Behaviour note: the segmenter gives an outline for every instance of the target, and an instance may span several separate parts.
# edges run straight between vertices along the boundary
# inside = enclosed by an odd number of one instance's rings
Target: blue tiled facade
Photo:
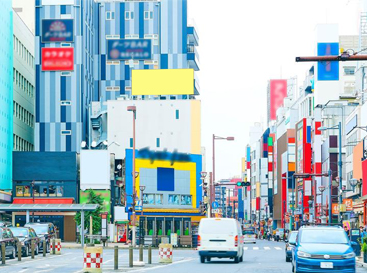
[[[131,69],[163,69],[192,68],[198,71],[198,55],[195,48],[198,44],[198,37],[194,27],[187,27],[187,0],[179,0],[125,1],[110,1],[74,0],[74,5],[59,5],[56,0],[54,5],[42,5],[42,0],[36,0],[36,109],[35,146],[37,151],[79,151],[81,142],[85,140],[88,144],[89,119],[88,110],[91,101],[104,101],[117,99],[120,95],[131,97]],[[41,61],[40,57],[42,47],[60,47],[62,43],[41,43],[41,27],[42,19],[52,19],[55,18],[74,18],[74,42],[70,45],[75,48],[74,65],[74,71],[68,76],[62,76],[60,72],[43,72],[41,68]],[[152,39],[152,60],[135,60],[129,66],[129,61],[120,61],[112,62],[107,60],[107,39]],[[70,106],[60,106],[60,100],[70,100]],[[195,80],[195,91],[198,95],[198,86]],[[179,98],[189,99],[189,96],[179,96]],[[168,99],[159,96],[154,99]],[[61,132],[71,133],[66,135]],[[146,97],[142,99],[153,99]]]
[[[0,31],[1,42],[0,53],[0,126],[0,190],[4,190],[8,191],[12,189],[12,159],[13,137],[13,26],[12,1],[0,1],[0,22],[1,26]]]
[[[42,0],[36,0],[35,56],[36,72],[36,114],[35,137],[35,151],[79,151],[81,142],[88,139],[88,111],[90,102],[95,88],[93,77],[94,57],[97,49],[95,40],[97,33],[96,17],[98,13],[98,6],[94,1],[86,0],[74,0],[74,5],[42,5]],[[41,58],[41,49],[47,47],[51,48],[58,47],[70,47],[74,48],[74,70],[69,72],[53,71],[42,71]],[[73,19],[74,36],[72,43],[63,43],[59,42],[41,43],[42,19]],[[61,101],[66,101],[69,105],[62,105]]]

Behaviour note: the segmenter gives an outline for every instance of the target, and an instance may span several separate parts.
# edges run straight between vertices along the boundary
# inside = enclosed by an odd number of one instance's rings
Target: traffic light
[[[237,186],[241,187],[250,186],[251,186],[251,183],[249,182],[239,181],[238,183],[237,181]]]

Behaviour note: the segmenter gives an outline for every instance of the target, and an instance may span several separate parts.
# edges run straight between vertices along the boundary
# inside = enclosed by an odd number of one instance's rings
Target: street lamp
[[[319,127],[318,130],[320,131],[324,131],[329,130],[338,129],[339,133],[338,137],[339,145],[338,143],[339,153],[338,167],[339,179],[339,189],[342,190],[342,148],[342,125],[340,121],[337,125],[330,127]],[[339,208],[342,203],[342,195],[340,192],[339,199]],[[341,210],[339,213],[339,223],[341,220]]]
[[[357,179],[353,178],[349,180],[349,182],[353,190],[354,193],[355,188],[359,182]]]
[[[135,213],[136,192],[135,185],[136,181],[135,162],[135,145],[136,141],[135,130],[136,108],[136,106],[127,106],[127,111],[133,112],[133,144],[132,167],[133,185],[133,189],[132,214],[132,244],[135,248],[136,244],[136,211]],[[93,142],[92,145],[93,147]]]
[[[213,146],[213,163],[212,178],[212,182],[216,183],[214,182],[216,181],[215,178],[215,140],[221,140],[234,141],[235,138],[233,137],[225,137],[215,136],[215,134],[214,133],[212,138]],[[213,190],[212,189],[213,185],[211,183],[210,188],[210,198],[209,202],[211,206]]]

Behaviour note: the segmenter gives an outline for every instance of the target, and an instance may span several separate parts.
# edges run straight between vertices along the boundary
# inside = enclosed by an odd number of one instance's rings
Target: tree
[[[100,216],[103,210],[103,200],[101,196],[96,194],[91,188],[89,191],[88,189],[88,199],[87,204],[96,204],[99,206],[93,211],[85,211],[84,213],[84,217],[85,229],[88,229],[88,233],[90,229],[90,216],[92,216],[93,222],[93,234],[97,234],[101,232],[101,218]],[[74,218],[78,226],[81,226],[81,212],[77,212]]]

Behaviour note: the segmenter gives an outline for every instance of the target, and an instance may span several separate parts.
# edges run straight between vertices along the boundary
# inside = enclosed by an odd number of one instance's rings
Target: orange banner
[[[333,203],[332,206],[332,214],[339,214],[339,204],[337,203]]]
[[[353,200],[351,199],[345,199],[344,198],[343,203],[346,207],[346,211],[352,211],[353,209]]]

